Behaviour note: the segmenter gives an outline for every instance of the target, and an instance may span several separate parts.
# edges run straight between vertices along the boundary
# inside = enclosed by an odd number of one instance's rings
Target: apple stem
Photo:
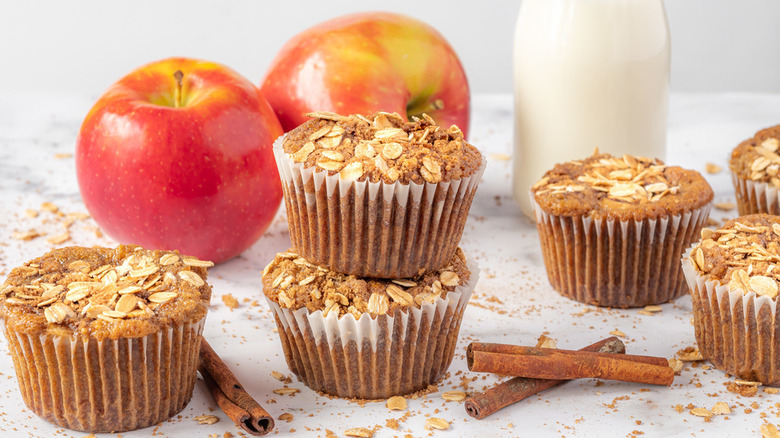
[[[182,70],[177,70],[173,75],[176,81],[176,87],[174,91],[174,107],[179,108],[181,105],[181,94],[183,74]]]
[[[412,107],[407,109],[407,114],[410,116],[418,117],[431,111],[440,110],[444,108],[444,103],[442,99],[437,99],[426,104],[427,105],[416,107]]]

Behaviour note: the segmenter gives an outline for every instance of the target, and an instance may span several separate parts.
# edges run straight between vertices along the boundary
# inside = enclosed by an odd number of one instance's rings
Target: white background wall
[[[354,0],[298,1],[123,0],[113,1],[89,0],[0,0],[0,90],[26,89],[71,90],[98,95],[110,84],[137,66],[172,55],[196,57],[225,63],[258,84],[276,52],[288,38],[309,26],[336,16],[361,10],[389,10],[404,13],[422,19],[437,28],[455,48],[467,71],[473,92],[511,92],[511,54],[514,24],[521,0],[401,0],[371,4]],[[666,5],[672,36],[672,88],[676,91],[749,91],[780,92],[780,0],[667,0]]]

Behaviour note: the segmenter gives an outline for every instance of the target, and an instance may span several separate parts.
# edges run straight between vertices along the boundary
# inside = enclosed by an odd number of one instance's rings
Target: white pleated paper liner
[[[732,181],[735,189],[738,211],[740,216],[759,213],[764,213],[774,215],[780,215],[780,188],[773,186],[766,182],[753,181],[738,177],[733,171],[732,174]]]
[[[384,278],[406,278],[444,267],[453,256],[459,243],[473,198],[487,162],[483,155],[481,167],[469,177],[440,183],[408,184],[361,181],[340,178],[339,174],[330,175],[325,171],[294,162],[282,149],[283,136],[275,141],[273,149],[282,182],[292,246],[305,259],[334,271],[358,276]]]
[[[180,412],[190,400],[195,382],[201,335],[206,317],[199,321],[171,328],[142,337],[98,340],[94,338],[82,339],[65,334],[48,331],[42,334],[27,334],[14,331],[6,326],[6,332],[22,398],[29,409],[42,418],[62,427],[91,433],[128,431],[155,425]]]
[[[544,212],[531,194],[531,201],[535,215],[545,267],[552,287],[562,295],[583,303],[609,307],[629,308],[663,303],[682,295],[687,291],[679,259],[684,250],[697,239],[709,215],[711,203],[684,213],[663,218],[638,220],[596,219],[584,215],[570,216],[557,216]]]
[[[286,360],[290,370],[311,389],[344,398],[379,399],[415,392],[439,381],[449,366],[452,360],[464,311],[479,277],[479,269],[475,262],[467,259],[467,267],[471,274],[468,282],[432,303],[424,303],[420,308],[410,307],[403,311],[397,310],[393,316],[379,315],[374,318],[365,313],[357,320],[349,313],[339,318],[336,312],[329,312],[325,318],[320,310],[310,313],[305,307],[295,310],[280,307],[276,302],[267,298],[274,314]]]
[[[761,382],[766,385],[780,386],[780,330],[777,300],[764,296],[759,296],[751,291],[746,293],[740,289],[730,290],[728,286],[706,278],[698,272],[690,258],[692,246],[682,256],[682,266],[692,298],[695,333],[696,340],[701,354],[719,369],[745,380]]]

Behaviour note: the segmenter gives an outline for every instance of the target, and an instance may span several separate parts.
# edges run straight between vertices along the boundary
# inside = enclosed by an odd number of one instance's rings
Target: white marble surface
[[[686,366],[671,388],[584,379],[550,390],[480,421],[467,416],[461,403],[443,401],[441,391],[460,389],[465,380],[469,394],[480,391],[500,380],[492,376],[467,372],[462,348],[473,340],[533,345],[542,332],[558,340],[558,347],[575,349],[607,336],[616,328],[624,333],[628,352],[672,357],[677,350],[695,344],[689,297],[663,305],[663,312],[649,317],[632,310],[603,310],[564,299],[552,290],[545,276],[535,228],[521,216],[510,195],[510,165],[512,121],[511,97],[507,95],[475,95],[471,139],[489,158],[488,170],[477,194],[461,245],[484,269],[462,325],[460,345],[447,377],[439,386],[439,391],[409,402],[409,415],[396,431],[387,427],[385,421],[402,417],[402,413],[388,411],[382,403],[359,404],[319,396],[295,380],[291,386],[302,390],[294,396],[273,395],[272,390],[283,386],[269,374],[273,369],[289,375],[268,307],[261,298],[260,272],[270,258],[290,245],[283,210],[263,238],[241,256],[212,269],[209,278],[215,292],[204,335],[248,389],[276,418],[284,412],[295,416],[292,422],[277,420],[276,436],[325,436],[327,428],[340,437],[350,427],[378,427],[374,437],[411,436],[615,436],[759,436],[762,422],[780,423],[780,396],[761,393],[748,399],[726,391],[727,376],[718,370]],[[40,209],[42,202],[53,202],[63,213],[85,212],[76,183],[73,158],[56,155],[72,153],[80,123],[96,96],[3,91],[0,95],[0,228],[0,272],[4,275],[14,266],[54,248],[46,239],[65,230],[57,217]],[[725,167],[730,148],[759,129],[780,122],[780,95],[756,94],[685,95],[672,95],[670,114],[668,162],[702,170],[706,161]],[[4,337],[0,341],[0,436],[83,436],[87,434],[53,427],[23,407]],[[216,409],[202,381],[198,381],[192,400],[179,416],[155,428],[120,434],[124,437],[179,436],[238,435],[239,430],[220,411],[213,411],[222,420],[213,425],[198,425],[192,418]],[[97,237],[91,218],[71,224],[69,245],[114,245],[108,237]],[[674,409],[674,405],[710,407],[719,400],[731,405],[733,414],[713,418],[711,422]],[[728,171],[706,176],[716,190],[716,201],[734,201]],[[441,417],[452,423],[449,430],[429,432],[423,428],[426,417]],[[13,238],[13,233],[33,229],[47,234],[26,243]],[[222,301],[223,294],[233,294],[242,304],[232,312]],[[735,216],[737,211],[714,211],[716,219]],[[27,209],[42,211],[33,219],[24,214]]]

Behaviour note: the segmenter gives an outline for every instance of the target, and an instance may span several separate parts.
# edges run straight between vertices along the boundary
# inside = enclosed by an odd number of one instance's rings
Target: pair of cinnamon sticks
[[[481,419],[507,406],[571,379],[582,378],[595,378],[661,385],[671,385],[674,378],[674,372],[665,358],[648,356],[625,355],[625,346],[617,337],[610,337],[577,351],[516,346],[504,344],[472,343],[467,347],[467,362],[469,371],[486,372],[504,375],[517,376],[465,401],[466,412],[476,419]]]
[[[243,388],[239,381],[204,338],[201,338],[201,345],[198,370],[202,376],[216,402],[227,416],[248,433],[259,436],[269,433],[274,427],[273,419],[264,408],[255,401]]]

